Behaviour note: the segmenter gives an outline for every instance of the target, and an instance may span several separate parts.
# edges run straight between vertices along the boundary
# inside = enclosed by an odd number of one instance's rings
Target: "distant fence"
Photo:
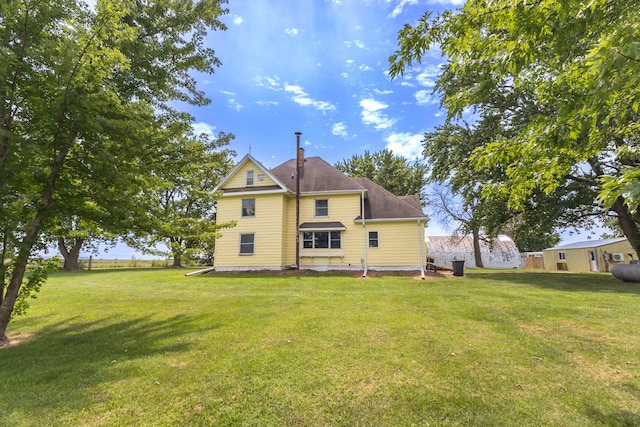
[[[522,260],[522,265],[527,269],[544,269],[544,260],[542,252],[528,252],[521,254]]]

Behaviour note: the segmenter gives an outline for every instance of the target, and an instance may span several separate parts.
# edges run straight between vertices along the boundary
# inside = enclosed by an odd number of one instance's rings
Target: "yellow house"
[[[424,231],[428,218],[423,212],[418,196],[397,197],[366,178],[350,178],[319,157],[304,158],[304,150],[300,149],[299,163],[294,158],[270,170],[250,155],[245,156],[221,182],[217,189],[223,192],[217,204],[217,218],[219,222],[236,221],[236,227],[224,230],[216,242],[214,267],[217,271],[250,270],[276,270],[294,268],[321,270],[362,270],[364,275],[370,270],[397,270],[416,269],[424,273],[425,246]]]
[[[546,270],[580,272],[609,272],[612,266],[619,263],[628,263],[634,259],[635,252],[626,238],[615,238],[617,239],[590,240],[573,243],[543,250],[544,265]]]

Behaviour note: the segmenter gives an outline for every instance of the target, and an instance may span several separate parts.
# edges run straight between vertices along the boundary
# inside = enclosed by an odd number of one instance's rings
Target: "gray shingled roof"
[[[422,209],[419,196],[396,196],[367,178],[350,178],[319,157],[307,157],[301,171],[300,184],[300,193],[327,192],[356,191],[367,190],[365,202],[365,219],[393,219],[416,218],[427,218]],[[289,191],[295,192],[296,182],[295,178],[296,168],[296,159],[290,159],[269,172],[286,186]],[[356,220],[362,219],[360,215]]]
[[[337,191],[360,191],[364,188],[358,184],[324,160],[319,157],[310,157],[305,159],[305,164],[301,171],[300,180],[300,189],[301,193],[312,192]],[[269,171],[292,192],[296,192],[296,181],[295,177],[296,169],[296,159],[291,159]]]
[[[415,205],[415,199],[411,197],[409,198],[396,196],[367,178],[353,178],[354,181],[367,189],[367,197],[365,200],[365,219],[390,219],[413,218],[427,218],[420,207]]]

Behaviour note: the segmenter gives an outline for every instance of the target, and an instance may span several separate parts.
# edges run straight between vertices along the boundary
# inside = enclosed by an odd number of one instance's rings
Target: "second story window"
[[[315,216],[318,217],[325,217],[329,216],[328,211],[328,199],[319,199],[315,200]]]
[[[246,174],[246,186],[253,186],[254,184],[254,172],[253,170],[249,170]]]
[[[251,198],[253,199],[242,199],[242,217],[254,217],[255,215],[255,199]]]

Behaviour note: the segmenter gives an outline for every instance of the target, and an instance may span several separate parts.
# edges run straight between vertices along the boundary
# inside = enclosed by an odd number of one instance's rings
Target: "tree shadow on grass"
[[[475,270],[466,274],[470,279],[479,278],[486,280],[494,280],[511,282],[517,284],[533,286],[541,288],[570,292],[607,292],[633,294],[640,294],[640,283],[633,283],[623,282],[615,278],[609,274],[591,273],[561,273],[537,271],[535,272],[526,272],[521,270],[515,271]]]
[[[196,326],[195,318],[181,316],[158,320],[147,316],[119,322],[108,318],[87,322],[74,318],[42,328],[30,339],[16,345],[0,349],[0,389],[4,397],[0,402],[0,411],[5,414],[18,413],[26,416],[35,421],[50,420],[50,411],[57,413],[73,413],[89,408],[97,399],[97,389],[101,385],[137,377],[146,377],[152,382],[154,366],[139,363],[155,356],[188,351],[190,346],[181,337],[197,331],[202,325]],[[211,328],[220,327],[212,324]]]

